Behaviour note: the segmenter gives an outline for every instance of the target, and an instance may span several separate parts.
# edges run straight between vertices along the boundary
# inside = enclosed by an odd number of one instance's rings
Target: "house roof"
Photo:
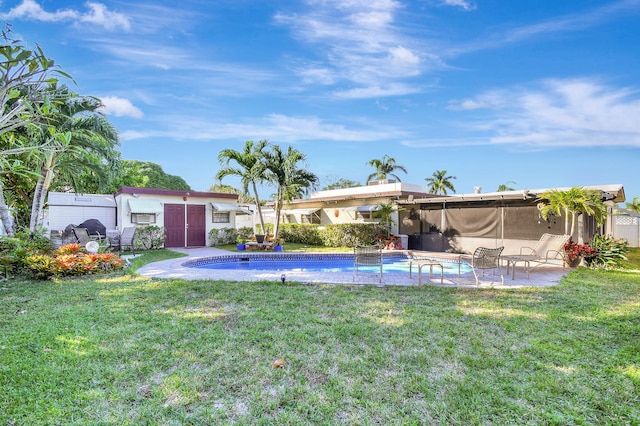
[[[399,204],[425,204],[454,203],[476,201],[517,200],[535,200],[544,192],[556,190],[561,191],[567,191],[571,189],[570,187],[561,187],[557,188],[550,188],[496,192],[460,194],[448,196],[437,196],[415,199],[411,202],[405,201],[399,201]],[[581,186],[585,189],[597,190],[601,192],[603,197],[603,201],[612,201],[616,203],[625,201],[624,189],[622,184],[608,184],[606,185],[601,185]]]
[[[163,196],[176,196],[183,197],[206,198],[213,198],[235,200],[239,199],[237,194],[192,191],[162,189],[154,188],[148,188],[126,187],[127,186],[119,188],[114,195],[117,196],[123,194],[139,194]]]

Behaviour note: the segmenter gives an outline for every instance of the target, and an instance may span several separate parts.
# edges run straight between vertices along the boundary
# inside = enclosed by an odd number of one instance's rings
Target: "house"
[[[114,194],[82,194],[49,192],[47,207],[45,214],[45,227],[49,230],[52,237],[61,238],[62,232],[69,224],[78,225],[88,219],[97,219],[106,227],[107,231],[121,231],[127,227],[139,227],[153,225],[164,227],[166,231],[164,247],[185,247],[209,245],[208,236],[210,231],[215,228],[234,228],[236,216],[250,213],[237,204],[237,195],[233,194],[147,188],[122,187]]]
[[[235,216],[249,213],[237,204],[237,194],[232,194],[148,188],[122,187],[114,195],[117,207],[117,224],[119,229],[132,226],[141,226],[154,225],[164,227],[166,232],[164,247],[170,248],[181,247],[194,247],[211,245],[208,239],[209,232],[213,229],[228,228],[235,228]]]
[[[517,254],[520,247],[531,246],[531,241],[537,241],[543,233],[565,234],[565,218],[552,216],[546,221],[541,216],[539,195],[550,190],[567,190],[571,188],[548,188],[527,190],[483,193],[459,194],[448,196],[417,198],[397,202],[405,209],[400,213],[399,233],[409,235],[409,249],[436,251],[469,252],[481,246],[490,248],[504,246],[504,254]],[[594,234],[599,233],[612,235],[612,227],[611,214],[616,203],[625,201],[624,187],[620,184],[606,185],[584,186],[583,188],[599,191],[603,200],[608,207],[608,219],[603,227],[599,227],[594,218],[585,214],[579,214],[573,237],[575,241],[588,241]]]
[[[425,198],[430,197],[424,185],[410,184],[390,180],[374,181],[365,186],[314,192],[309,198],[293,200],[282,210],[281,223],[314,224],[323,225],[349,223],[369,223],[378,222],[374,214],[379,208],[380,204],[396,203],[400,201],[410,200],[416,197]],[[265,221],[273,223],[275,219],[273,212],[265,216]],[[398,213],[396,212],[393,219],[396,224],[391,231],[397,234]]]

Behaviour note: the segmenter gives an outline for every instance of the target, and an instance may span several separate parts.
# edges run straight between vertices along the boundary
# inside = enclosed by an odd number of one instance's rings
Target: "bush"
[[[626,253],[628,249],[628,241],[614,238],[610,236],[595,235],[588,244],[597,251],[597,255],[592,257],[585,257],[585,262],[589,267],[596,268],[617,268],[622,266],[623,262],[627,260]]]
[[[238,229],[232,228],[221,228],[219,229],[212,229],[209,233],[209,238],[212,247],[214,247],[222,245],[235,244],[239,233]]]
[[[381,237],[387,235],[386,229],[382,226],[376,223],[357,223],[355,224],[332,224],[324,226],[305,224],[285,224],[281,226],[280,237],[288,242],[312,245],[318,245],[332,247],[364,245],[372,245],[377,243]]]
[[[0,258],[3,268],[6,267],[9,274],[17,274],[25,271],[27,267],[25,260],[27,257],[38,254],[47,254],[53,251],[50,240],[41,234],[34,234],[27,232],[17,232],[14,237],[0,237]]]
[[[151,226],[138,227],[135,234],[134,243],[136,250],[155,250],[163,247],[165,238],[165,228],[153,225]]]
[[[88,253],[78,244],[69,244],[58,248],[53,254],[36,254],[26,257],[24,262],[28,270],[35,279],[48,279],[54,277],[73,276],[108,272],[122,268],[124,264],[123,259],[112,253],[100,253],[94,254]]]
[[[249,227],[242,227],[237,229],[238,236],[244,241],[251,240],[252,237],[253,239],[254,233],[253,228]]]

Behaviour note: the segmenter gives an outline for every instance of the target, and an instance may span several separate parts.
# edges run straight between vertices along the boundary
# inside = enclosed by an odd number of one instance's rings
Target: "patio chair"
[[[521,247],[519,255],[510,255],[502,256],[502,259],[506,260],[506,270],[508,275],[510,268],[512,268],[512,279],[515,279],[515,267],[518,262],[522,262],[527,273],[527,280],[529,277],[531,266],[531,262],[535,262],[540,264],[551,263],[550,260],[555,260],[562,259],[562,263],[564,268],[564,246],[568,241],[571,235],[557,235],[545,233],[541,237],[533,247]]]
[[[373,266],[379,266],[379,282],[382,283],[383,266],[382,261],[382,249],[378,246],[356,246],[354,249],[354,271],[352,279],[355,282],[355,276],[358,272],[358,267]]]
[[[122,232],[120,236],[119,247],[120,251],[124,251],[124,247],[128,247],[134,254],[135,240],[135,236],[137,228],[135,227],[125,227]]]
[[[88,242],[93,241],[90,236],[87,229],[85,228],[81,228],[77,227],[72,229],[72,231],[78,243],[83,247],[85,247]]]
[[[472,269],[476,282],[476,286],[479,286],[478,270],[482,270],[482,276],[484,276],[485,270],[492,269],[495,276],[495,268],[499,271],[502,285],[505,282],[500,263],[500,256],[505,247],[492,248],[478,247],[474,252],[472,256],[470,265]]]

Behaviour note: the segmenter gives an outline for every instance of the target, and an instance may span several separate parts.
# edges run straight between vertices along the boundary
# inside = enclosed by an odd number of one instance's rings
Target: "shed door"
[[[169,248],[172,247],[185,247],[185,208],[183,204],[164,204],[164,225],[166,234],[165,237],[165,247]]]
[[[187,205],[187,246],[192,247],[196,246],[197,247],[205,246],[206,232],[205,205]]]

